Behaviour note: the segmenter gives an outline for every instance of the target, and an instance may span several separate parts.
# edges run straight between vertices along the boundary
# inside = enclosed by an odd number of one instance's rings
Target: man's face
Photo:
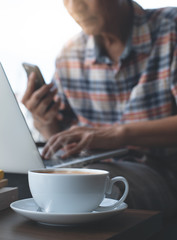
[[[65,6],[69,13],[74,19],[81,27],[86,34],[93,35],[98,35],[104,32],[105,32],[109,31],[111,27],[114,23],[115,16],[114,15],[116,7],[117,0],[67,0],[63,0]]]

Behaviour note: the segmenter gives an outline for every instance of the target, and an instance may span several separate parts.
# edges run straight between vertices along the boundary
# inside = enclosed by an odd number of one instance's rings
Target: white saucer
[[[48,213],[38,211],[38,207],[34,201],[33,198],[28,198],[30,199],[19,200],[12,203],[11,203],[10,207],[16,212],[30,219],[41,223],[53,225],[76,225],[89,222],[101,220],[105,218],[110,217],[116,215],[120,213],[128,207],[126,203],[119,204],[121,205],[120,206],[112,210],[101,212],[96,212],[96,211],[85,213],[68,214]],[[106,206],[112,204],[116,202],[116,200],[105,198],[101,204],[101,206]]]

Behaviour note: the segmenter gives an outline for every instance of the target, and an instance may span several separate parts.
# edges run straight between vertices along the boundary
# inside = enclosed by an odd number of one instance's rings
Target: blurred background
[[[0,60],[5,70],[12,87],[20,103],[20,101],[25,89],[27,82],[27,78],[22,66],[22,62],[27,62],[37,64],[40,68],[47,83],[50,81],[54,72],[55,60],[56,57],[60,51],[64,43],[74,35],[80,31],[80,28],[69,15],[65,9],[62,0],[0,0]],[[177,0],[162,0],[158,1],[150,0],[136,0],[143,8],[155,8],[169,6],[177,6]],[[31,125],[30,116],[20,104],[21,107],[28,119]]]

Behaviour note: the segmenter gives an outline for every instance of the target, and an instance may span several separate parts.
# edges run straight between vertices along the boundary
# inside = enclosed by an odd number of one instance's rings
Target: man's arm
[[[65,148],[66,154],[62,157],[66,158],[81,151],[83,149],[115,149],[128,146],[149,147],[177,147],[177,116],[172,117],[168,117],[160,120],[155,120],[143,122],[134,123],[122,125],[114,125],[107,127],[97,127],[93,128],[81,127],[73,127],[68,130],[62,132],[57,134],[50,138],[44,149],[43,154],[43,158],[50,158],[54,152],[61,148]]]
[[[122,126],[123,130],[123,133],[125,140],[124,140],[126,145],[132,145],[144,147],[177,147],[177,116],[173,116],[162,119],[143,122],[134,123],[125,125]]]

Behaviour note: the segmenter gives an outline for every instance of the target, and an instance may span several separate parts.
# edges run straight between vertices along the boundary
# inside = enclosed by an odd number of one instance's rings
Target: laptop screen
[[[34,141],[31,134],[20,108],[15,96],[9,83],[6,75],[3,69],[2,64],[0,64],[0,110],[1,114],[0,121],[0,169],[6,172],[22,173],[26,173],[30,169],[43,168],[44,166],[43,162],[37,149]]]

